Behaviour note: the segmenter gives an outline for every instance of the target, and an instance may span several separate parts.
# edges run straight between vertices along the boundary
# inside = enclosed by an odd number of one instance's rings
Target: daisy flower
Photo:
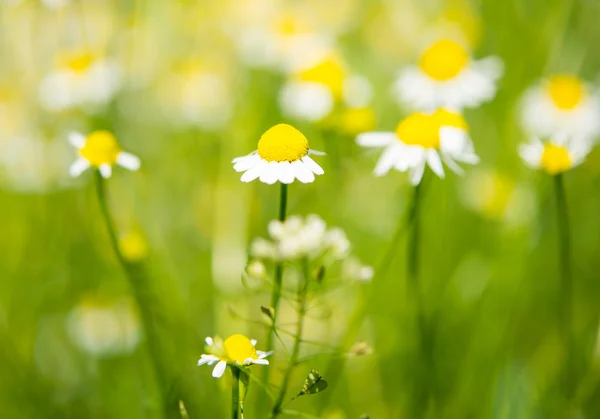
[[[259,140],[257,150],[246,156],[233,159],[234,169],[239,172],[245,172],[241,178],[242,182],[249,182],[258,178],[262,183],[273,184],[279,181],[285,184],[290,184],[296,179],[303,183],[309,183],[315,181],[315,175],[321,175],[325,172],[309,155],[323,155],[323,153],[309,149],[308,140],[298,129],[286,124],[278,124],[266,131]]]
[[[535,137],[530,143],[521,145],[519,149],[519,153],[521,157],[528,166],[537,169],[541,169],[551,175],[555,175],[566,172],[582,163],[591,150],[591,146],[589,142],[579,139],[568,139],[565,137],[558,137],[558,139],[544,142]]]
[[[463,171],[457,162],[475,165],[479,162],[479,157],[475,154],[472,142],[469,135],[467,123],[461,115],[444,109],[439,109],[431,114],[418,112],[410,115],[399,123],[395,132],[371,132],[360,134],[357,138],[357,142],[360,146],[369,147],[381,147],[385,149],[374,170],[375,176],[382,176],[386,174],[393,168],[400,171],[409,171],[410,180],[413,185],[419,184],[422,178],[426,164],[442,179],[445,174],[442,161],[455,173],[462,175]]]
[[[418,65],[404,69],[396,80],[394,88],[399,102],[410,106],[418,110],[433,110],[440,107],[452,109],[459,111],[465,108],[472,108],[492,99],[495,95],[497,90],[496,83],[503,73],[503,66],[501,60],[496,57],[489,57],[479,60],[473,60],[466,49],[458,43],[448,39],[442,39],[429,46],[421,55]]]
[[[564,136],[569,137],[592,138],[600,134],[600,95],[577,76],[564,74],[549,77],[528,90],[524,95],[522,103],[522,122],[525,128],[531,135],[542,137]]]
[[[273,352],[266,352],[255,350],[256,340],[251,340],[245,336],[240,334],[235,334],[222,341],[219,337],[215,338],[207,337],[205,340],[209,354],[202,354],[198,362],[198,366],[206,365],[211,366],[216,364],[211,375],[215,378],[221,378],[228,364],[233,364],[241,366],[246,366],[254,364],[265,365],[269,365],[269,361],[264,359]]]
[[[79,133],[70,133],[68,139],[72,146],[78,149],[79,158],[70,166],[70,173],[72,177],[76,177],[86,170],[91,167],[98,169],[103,178],[109,178],[112,173],[112,166],[117,164],[129,170],[134,171],[138,170],[140,166],[140,161],[138,157],[130,153],[122,151],[115,137],[111,132],[101,130],[93,132],[86,137]]]

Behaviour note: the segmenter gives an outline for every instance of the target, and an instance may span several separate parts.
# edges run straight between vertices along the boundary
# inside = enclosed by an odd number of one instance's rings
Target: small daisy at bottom
[[[246,366],[254,364],[265,365],[269,365],[269,361],[264,359],[273,352],[266,352],[255,350],[256,340],[252,340],[241,334],[235,334],[224,340],[217,337],[215,338],[207,337],[205,340],[209,354],[202,354],[198,362],[198,366],[207,365],[211,366],[216,364],[211,375],[215,378],[220,378],[225,372],[227,365],[233,364],[242,366]]]
[[[303,183],[312,183],[315,179],[315,175],[322,175],[325,171],[309,156],[325,154],[310,149],[307,138],[298,129],[286,124],[278,124],[266,131],[259,140],[257,150],[246,156],[233,159],[234,169],[238,172],[245,172],[241,178],[242,182],[249,182],[258,178],[262,183],[273,184],[279,182],[290,185],[296,179]]]
[[[537,138],[532,139],[530,143],[522,144],[519,148],[519,153],[521,157],[527,165],[535,169],[541,169],[551,175],[556,175],[567,171],[577,166],[583,162],[591,150],[591,146],[590,142],[582,139],[569,139],[565,137],[561,137],[543,142]]]

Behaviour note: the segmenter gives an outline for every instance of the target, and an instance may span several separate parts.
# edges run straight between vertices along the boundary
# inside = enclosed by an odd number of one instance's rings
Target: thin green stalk
[[[568,212],[566,194],[562,174],[558,174],[554,176],[554,185],[555,191],[558,234],[558,254],[560,266],[560,282],[559,289],[561,300],[559,311],[560,319],[560,330],[563,346],[565,350],[564,374],[563,379],[564,396],[568,402],[570,395],[573,386],[572,374],[574,369],[574,360],[572,320],[573,288],[571,273],[571,249]]]
[[[240,390],[239,392],[240,371],[236,366],[231,367],[232,375],[232,404],[231,402],[232,419],[239,419],[240,415],[240,396],[239,398]]]
[[[282,408],[289,384],[292,372],[298,361],[299,356],[304,324],[304,319],[306,312],[306,302],[309,278],[309,268],[308,260],[305,259],[302,263],[303,272],[299,280],[297,296],[298,301],[298,319],[296,329],[296,334],[289,362],[285,371],[283,379],[278,396],[274,404],[270,419],[276,419],[282,412]]]

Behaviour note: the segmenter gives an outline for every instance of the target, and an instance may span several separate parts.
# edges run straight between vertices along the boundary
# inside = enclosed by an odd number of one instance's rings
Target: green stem
[[[560,330],[563,346],[565,350],[565,360],[563,381],[564,391],[564,396],[568,402],[573,385],[572,378],[572,373],[574,369],[574,364],[572,318],[573,290],[573,286],[571,274],[571,250],[568,212],[566,194],[562,174],[556,174],[554,178],[555,195],[556,201],[558,236],[558,246],[560,269],[560,283],[559,290],[562,303],[559,310],[560,320]]]
[[[233,380],[232,378],[232,402],[231,406],[232,412],[232,419],[239,419],[240,415],[240,397],[239,399],[240,390],[239,392],[240,371],[237,367],[233,366],[231,368]]]
[[[279,393],[274,405],[271,415],[271,419],[277,418],[282,412],[283,401],[286,395],[292,372],[298,361],[299,356],[304,324],[304,319],[306,312],[306,301],[309,278],[309,267],[308,260],[304,259],[302,263],[303,272],[299,280],[297,296],[298,302],[298,319],[296,329],[296,334],[289,362],[285,371],[283,379]]]

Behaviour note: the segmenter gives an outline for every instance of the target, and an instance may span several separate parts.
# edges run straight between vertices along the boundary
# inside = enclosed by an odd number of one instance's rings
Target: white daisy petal
[[[234,164],[233,169],[238,172],[247,171],[255,166],[261,161],[261,157],[255,154],[251,155],[242,157],[234,159]]]
[[[103,178],[107,179],[111,177],[112,173],[112,166],[109,164],[102,164],[99,168],[100,173]]]
[[[391,132],[366,132],[368,133],[363,133],[357,136],[356,142],[359,146],[368,147],[385,147],[391,144],[395,141],[397,141],[397,137],[395,133]]]
[[[257,342],[257,340],[255,339],[251,339],[250,342],[252,345],[252,346],[256,346]],[[261,351],[257,351],[257,353],[259,352]]]
[[[313,159],[308,156],[304,156],[301,160],[313,173],[317,175],[321,175],[324,174],[324,170],[321,167],[321,166],[316,163]]]
[[[76,132],[70,132],[68,135],[68,140],[71,145],[76,148],[80,149],[84,147],[86,142],[86,137],[80,133]]]
[[[86,159],[82,158],[78,158],[75,162],[72,163],[69,169],[69,172],[70,176],[75,177],[79,176],[79,175],[90,167],[90,163]]]
[[[245,156],[237,157],[232,160],[232,164],[233,162],[234,164],[243,160],[247,158],[252,156],[257,155],[257,150],[256,150],[251,153]]]
[[[137,171],[140,167],[141,163],[139,158],[132,154],[127,152],[121,151],[117,156],[116,163],[122,167],[132,171]]]
[[[437,174],[440,178],[444,178],[445,175],[443,167],[442,162],[438,153],[436,150],[429,150],[427,154],[427,162],[429,166],[435,174]]]
[[[526,164],[534,168],[539,167],[540,162],[543,152],[543,144],[521,144],[519,147],[519,154]]]
[[[382,154],[378,161],[374,170],[375,176],[382,176],[388,173],[391,168],[395,165],[402,151],[402,147],[397,144],[392,144],[385,149]]]
[[[224,361],[219,361],[215,367],[214,368],[212,373],[212,377],[217,378],[221,378],[224,373],[228,364]]]
[[[444,163],[452,171],[456,174],[460,176],[464,175],[464,171],[450,156],[446,155],[442,155],[442,159]]]
[[[325,156],[327,154],[324,152],[311,149],[309,149],[308,154],[309,155]]]
[[[253,364],[262,365],[269,365],[269,361],[265,359],[253,359],[252,362]]]
[[[297,160],[291,163],[292,168],[294,171],[295,176],[300,182],[305,183],[310,183],[315,180],[315,176],[311,170],[300,160]]]
[[[249,182],[259,178],[263,171],[266,167],[268,163],[264,160],[261,159],[255,166],[244,173],[241,177],[241,181],[244,182]]]
[[[288,184],[292,184],[295,178],[294,173],[290,162],[285,161],[278,163],[277,172],[278,179],[281,183]],[[255,342],[253,345],[257,342],[253,340]]]
[[[205,343],[209,346],[213,346],[214,345],[214,341],[212,337],[206,337],[205,339]]]
[[[263,351],[257,351],[257,354],[260,359],[266,358],[274,353],[274,351],[265,352]]]
[[[417,185],[421,182],[424,172],[425,167],[425,163],[423,162],[415,167],[411,168],[410,172],[409,172],[411,184],[416,186]]]
[[[265,167],[260,175],[259,180],[264,183],[269,184],[273,184],[278,181],[279,167],[279,163],[274,161],[270,161]]]

